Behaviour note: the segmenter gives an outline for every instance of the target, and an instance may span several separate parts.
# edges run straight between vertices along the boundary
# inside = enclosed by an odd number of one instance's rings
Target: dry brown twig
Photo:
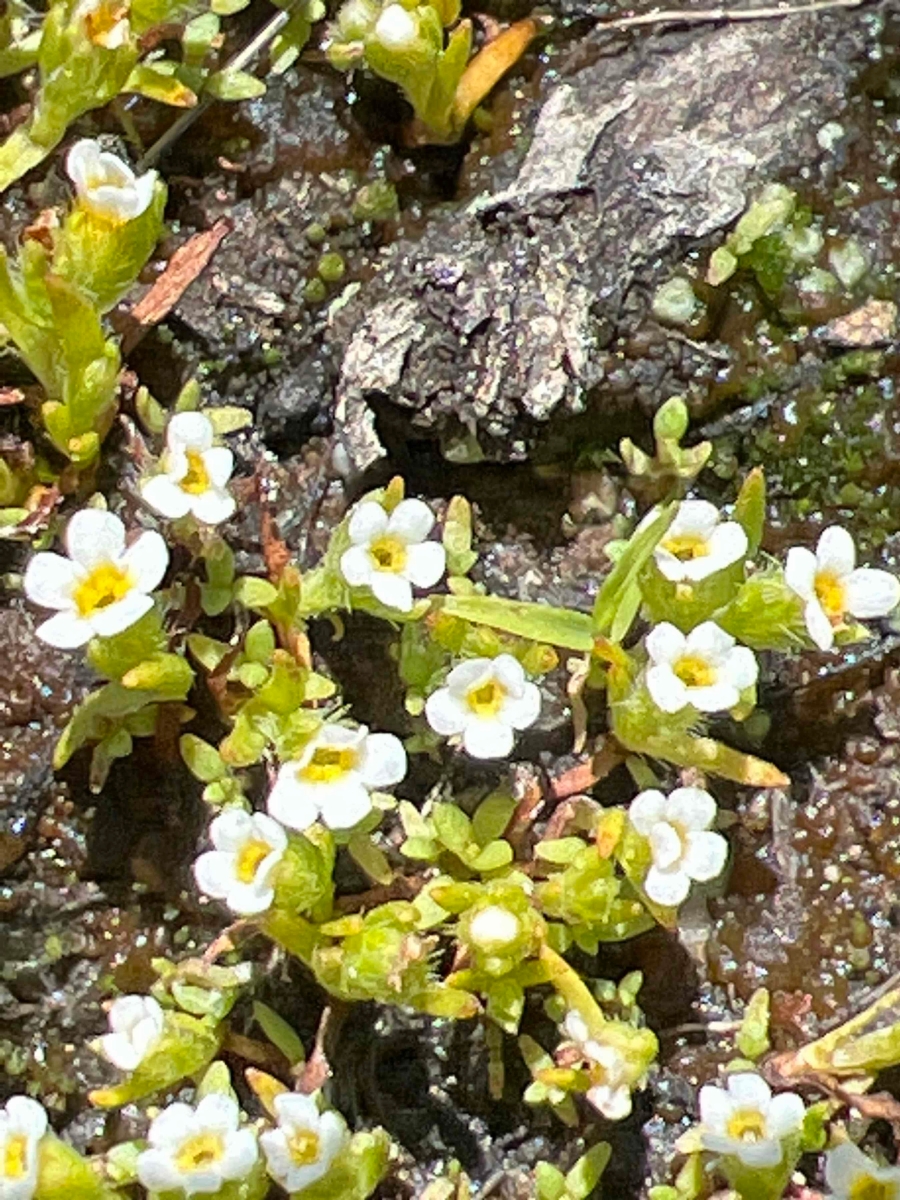
[[[669,22],[687,23],[742,22],[775,19],[813,12],[861,7],[867,0],[813,0],[805,4],[785,4],[755,8],[737,9],[718,7],[711,9],[688,11],[676,9],[655,11],[626,17],[597,21],[600,28],[623,29]]]

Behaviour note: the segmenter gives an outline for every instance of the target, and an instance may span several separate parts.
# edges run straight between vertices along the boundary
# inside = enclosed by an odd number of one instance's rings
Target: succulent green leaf
[[[470,596],[447,596],[440,599],[441,611],[446,614],[532,640],[583,652],[591,650],[593,644],[591,617],[586,614],[571,610],[542,604],[507,600],[499,597],[474,595]]]

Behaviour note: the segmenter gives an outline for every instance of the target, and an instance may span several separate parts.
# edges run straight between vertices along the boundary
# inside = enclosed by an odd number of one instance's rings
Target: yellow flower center
[[[710,552],[708,542],[697,534],[685,534],[662,541],[662,547],[681,561],[687,561],[708,556]]]
[[[732,1114],[727,1125],[728,1136],[736,1141],[754,1143],[766,1140],[766,1125],[764,1116],[758,1109],[739,1109]]]
[[[466,696],[466,701],[470,709],[477,717],[487,719],[495,717],[502,708],[506,695],[505,689],[495,680],[492,679],[470,690]]]
[[[221,1160],[225,1152],[225,1141],[221,1135],[210,1132],[202,1132],[186,1140],[173,1158],[180,1171],[187,1173],[201,1170]]]
[[[826,615],[832,624],[839,624],[844,616],[845,608],[845,587],[842,580],[830,572],[819,572],[815,578],[815,592],[820,604]]]
[[[98,610],[103,609],[122,599],[133,588],[133,582],[129,572],[110,561],[97,566],[90,573],[74,590],[73,597],[78,611],[82,617],[88,617]]]
[[[678,660],[674,665],[674,673],[688,688],[710,687],[716,682],[716,673],[714,668],[705,660],[699,657],[687,655]]]
[[[848,1195],[848,1200],[896,1200],[897,1192],[897,1185],[893,1183],[882,1182],[867,1174],[858,1176],[851,1184]]]
[[[388,536],[384,536],[373,541],[369,547],[369,553],[377,570],[392,573],[400,573],[406,565],[407,559],[407,545],[396,538]]]
[[[210,489],[211,481],[202,456],[200,452],[188,450],[185,455],[188,465],[188,471],[179,483],[179,487],[184,491],[192,495],[202,494]]]
[[[236,855],[235,874],[239,882],[246,884],[252,883],[261,864],[272,851],[272,847],[263,840],[251,840],[244,844]]]
[[[25,1177],[28,1172],[28,1139],[26,1135],[18,1134],[12,1136],[6,1141],[3,1158],[3,1171],[4,1177],[16,1180]]]
[[[357,762],[357,751],[353,746],[339,747],[322,746],[315,750],[309,763],[298,771],[298,778],[313,783],[330,783],[354,769]]]
[[[298,1166],[305,1166],[316,1162],[320,1155],[320,1140],[317,1134],[309,1130],[299,1130],[288,1139],[288,1146],[292,1161]]]

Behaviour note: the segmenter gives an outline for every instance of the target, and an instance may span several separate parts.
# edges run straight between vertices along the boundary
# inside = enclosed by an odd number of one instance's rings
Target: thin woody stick
[[[723,21],[732,22],[744,22],[779,18],[801,14],[829,10],[858,8],[867,0],[813,0],[806,4],[786,4],[764,7],[735,10],[722,7],[693,11],[677,10],[661,10],[620,18],[597,21],[600,28],[622,29],[667,22],[698,23]]]

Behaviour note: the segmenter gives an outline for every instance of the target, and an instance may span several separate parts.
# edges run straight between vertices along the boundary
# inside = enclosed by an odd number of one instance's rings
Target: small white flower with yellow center
[[[367,586],[380,603],[405,613],[413,608],[413,587],[426,588],[434,586],[440,579],[446,567],[446,554],[442,543],[427,540],[435,521],[434,514],[425,503],[417,499],[408,499],[400,502],[389,515],[381,505],[372,501],[364,501],[356,507],[349,521],[348,532],[352,545],[340,558],[340,572],[351,587]]]
[[[29,563],[23,580],[26,596],[37,605],[60,611],[37,628],[37,636],[53,647],[68,649],[83,645],[94,636],[110,637],[131,626],[153,606],[152,591],[159,585],[167,569],[169,556],[165,542],[158,532],[144,532],[126,549],[125,528],[121,520],[112,513],[95,509],[85,509],[75,514],[69,522],[65,537],[67,557],[49,552],[37,553]]]
[[[834,1200],[900,1200],[900,1167],[879,1166],[851,1142],[843,1142],[825,1154],[825,1179]]]
[[[48,1127],[47,1115],[42,1105],[36,1101],[25,1096],[17,1095],[10,1098],[0,1113],[0,1197],[4,1200],[32,1200],[37,1187],[39,1170],[38,1157],[38,1146]]]
[[[210,837],[215,849],[201,854],[194,864],[194,873],[199,889],[211,897],[222,900],[233,913],[242,917],[257,914],[269,908],[274,897],[272,878],[287,846],[287,836],[282,826],[270,817],[259,813],[250,814],[240,808],[229,808],[215,818],[210,825]]]
[[[270,1176],[289,1194],[301,1191],[323,1177],[328,1171],[349,1140],[349,1133],[342,1117],[332,1110],[321,1112],[314,1096],[283,1093],[274,1098],[273,1105],[278,1124],[276,1129],[262,1133],[260,1139]]]
[[[204,1096],[195,1109],[182,1102],[172,1103],[153,1120],[148,1133],[149,1148],[137,1157],[137,1172],[139,1180],[148,1191],[155,1193],[175,1191],[189,1196],[218,1192],[226,1182],[243,1180],[250,1173],[258,1158],[258,1147],[254,1132],[248,1128],[240,1128],[240,1109],[233,1098],[217,1093]]]
[[[770,1088],[758,1074],[748,1072],[729,1075],[724,1088],[713,1085],[701,1087],[699,1099],[701,1124],[700,1138],[703,1148],[721,1155],[737,1158],[746,1166],[754,1168],[776,1167],[784,1158],[783,1141],[801,1130],[805,1113],[803,1101],[795,1093],[785,1092],[773,1097]]]
[[[652,629],[645,640],[649,661],[646,674],[647,687],[655,704],[666,713],[675,713],[690,705],[705,713],[731,709],[738,704],[741,692],[755,683],[758,676],[758,665],[750,648],[736,645],[735,639],[710,620],[699,625],[686,636],[672,624],[664,622]]]
[[[686,500],[681,503],[675,516],[659,544],[653,552],[657,567],[666,578],[674,582],[698,582],[735,563],[746,555],[748,544],[747,534],[741,525],[733,521],[722,521],[720,512],[713,504],[702,500]]]
[[[78,204],[94,215],[116,224],[131,221],[143,214],[150,205],[153,197],[157,174],[151,170],[137,178],[128,164],[111,152],[104,151],[98,142],[92,139],[80,139],[69,150],[66,160],[66,170],[75,187]]]
[[[810,637],[821,650],[830,650],[834,644],[834,630],[844,624],[847,616],[863,619],[888,615],[900,602],[900,582],[887,571],[868,568],[855,568],[855,546],[851,535],[841,527],[831,526],[823,531],[818,541],[815,554],[807,548],[796,547],[789,550],[785,567],[785,582],[805,603],[805,620]]]
[[[371,791],[390,788],[405,777],[407,769],[406,751],[398,738],[387,733],[370,733],[365,725],[354,729],[332,724],[323,726],[306,746],[300,758],[282,765],[267,801],[268,814],[289,828],[302,831],[319,819],[332,830],[350,828],[363,819],[372,810]]]
[[[162,459],[162,471],[144,480],[140,488],[142,497],[151,508],[167,518],[176,519],[192,514],[199,521],[212,525],[228,520],[235,512],[235,501],[226,488],[233,470],[233,454],[227,447],[214,445],[214,429],[208,417],[198,412],[177,413],[168,421],[166,450]]]
[[[418,37],[418,25],[413,15],[399,3],[387,5],[377,20],[374,30],[374,37],[385,49],[395,51],[405,50],[413,44]]]
[[[131,39],[131,29],[128,17],[129,5],[121,0],[81,0],[73,12],[73,18],[77,21],[83,22],[89,40],[95,45],[111,50],[118,49],[128,44]]]
[[[152,996],[136,995],[126,995],[116,999],[109,1008],[108,1017],[110,1032],[99,1039],[99,1046],[106,1059],[121,1070],[133,1072],[147,1056],[162,1035],[164,1023],[164,1013],[158,1002]]]
[[[540,709],[540,691],[536,685],[527,680],[521,664],[510,654],[501,654],[493,658],[475,658],[464,661],[451,671],[444,686],[433,693],[426,702],[425,714],[431,729],[444,736],[462,735],[463,748],[473,757],[483,759],[507,757],[511,752],[514,742],[514,730],[525,730],[537,720]]]
[[[682,903],[688,895],[691,881],[706,882],[721,874],[727,858],[727,843],[721,835],[711,831],[717,812],[715,800],[707,791],[695,787],[676,788],[667,798],[661,791],[653,789],[642,792],[631,802],[628,813],[632,826],[649,841],[653,862],[647,873],[643,886],[648,897],[658,904],[674,907]]]
[[[586,1096],[588,1102],[609,1120],[621,1120],[632,1112],[632,1099],[627,1061],[619,1050],[592,1037],[584,1018],[574,1010],[570,1010],[565,1017],[562,1028],[564,1033],[576,1046],[587,1066],[592,1082]]]

